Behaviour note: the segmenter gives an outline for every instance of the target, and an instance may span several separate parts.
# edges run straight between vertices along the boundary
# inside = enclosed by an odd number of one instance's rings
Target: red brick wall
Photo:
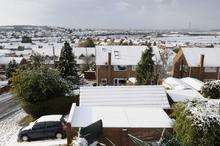
[[[132,70],[132,66],[128,66],[128,69],[125,71],[114,71],[113,65],[112,67],[111,65],[111,69],[109,73],[108,66],[107,64],[106,66],[104,65],[100,66],[97,66],[96,74],[97,76],[97,81],[99,85],[101,81],[101,79],[107,78],[107,81],[109,85],[113,85],[113,79],[116,78],[125,78],[136,77],[136,71],[134,71]]]

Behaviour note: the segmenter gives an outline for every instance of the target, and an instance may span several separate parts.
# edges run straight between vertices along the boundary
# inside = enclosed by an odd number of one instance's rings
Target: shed
[[[158,108],[169,109],[170,107],[164,87],[162,86],[154,85],[156,86],[106,86],[86,87],[81,87],[80,90],[80,106],[121,106],[119,107],[128,106],[133,106],[131,107],[140,106]]]

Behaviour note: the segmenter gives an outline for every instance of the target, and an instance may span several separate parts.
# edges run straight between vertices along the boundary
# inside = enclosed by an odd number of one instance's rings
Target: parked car
[[[43,116],[36,120],[37,121],[32,122],[27,126],[20,129],[18,136],[18,141],[23,141],[38,140],[50,138],[54,138],[61,139],[66,137],[66,133],[65,131],[66,127],[66,123],[65,116],[63,115],[46,115],[48,116]]]

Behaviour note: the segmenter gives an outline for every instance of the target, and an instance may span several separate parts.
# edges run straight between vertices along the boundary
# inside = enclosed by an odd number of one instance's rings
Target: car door
[[[46,137],[45,132],[46,126],[45,122],[37,122],[39,123],[35,123],[32,129],[29,134],[29,137],[33,139],[38,139],[45,138]]]
[[[58,130],[59,126],[59,122],[46,122],[46,128],[45,133],[47,136],[48,137],[55,137],[56,134]]]

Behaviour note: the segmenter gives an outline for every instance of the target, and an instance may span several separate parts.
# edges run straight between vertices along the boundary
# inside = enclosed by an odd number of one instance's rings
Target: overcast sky
[[[148,29],[179,29],[188,28],[191,21],[191,28],[207,29],[220,28],[220,0],[0,0],[0,25],[14,25],[21,24],[42,25],[63,26],[67,26],[81,28],[103,28]]]

